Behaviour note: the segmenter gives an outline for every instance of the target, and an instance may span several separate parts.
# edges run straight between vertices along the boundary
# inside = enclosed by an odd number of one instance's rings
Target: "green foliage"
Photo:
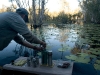
[[[75,23],[78,22],[79,19],[82,19],[82,13],[80,12],[73,14],[67,14],[63,12],[60,12],[58,16],[54,17],[53,18],[52,20],[58,23],[67,24]]]
[[[78,58],[74,61],[77,62],[84,63],[88,64],[90,60],[89,58],[80,57],[76,57]]]
[[[51,21],[52,19],[51,15],[50,17],[46,12],[44,15],[44,20],[47,21]]]
[[[65,58],[72,60],[76,62],[84,63],[88,64],[90,60],[91,59],[85,57],[89,55],[85,53],[79,53],[80,56],[73,55],[65,56]]]
[[[100,60],[96,60],[96,63],[100,65]]]
[[[76,60],[77,58],[77,56],[75,55],[68,55],[70,56],[65,56],[65,58],[72,60]]]
[[[78,56],[83,57],[84,57],[84,58],[88,56],[88,54],[86,53],[77,53]]]
[[[66,24],[68,21],[68,15],[63,12],[60,12],[60,14],[58,16],[53,19],[54,20],[55,20],[61,23]]]
[[[100,65],[98,64],[94,64],[94,67],[96,70],[100,70]]]
[[[82,0],[80,3],[80,5],[82,9],[84,12],[82,13],[86,14],[84,16],[85,21],[87,22],[100,23],[100,0]]]

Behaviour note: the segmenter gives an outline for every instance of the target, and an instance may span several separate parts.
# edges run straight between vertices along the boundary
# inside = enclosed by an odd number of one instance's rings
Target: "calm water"
[[[77,26],[73,25],[58,26],[58,27],[53,24],[51,24],[47,26],[44,26],[41,28],[34,29],[33,28],[32,33],[38,37],[38,38],[42,40],[43,39],[46,41],[47,45],[47,50],[52,50],[53,52],[53,59],[60,59],[61,57],[66,60],[65,56],[71,54],[71,51],[75,45],[75,41],[77,41],[78,37],[77,30],[78,32]],[[0,64],[1,66],[5,64],[9,63],[13,60],[14,60],[20,56],[28,56],[33,55],[33,50],[25,47],[21,46],[14,41],[12,40],[10,44],[2,51],[0,51]],[[62,54],[62,52],[61,52],[58,50],[62,48],[62,45],[66,47],[69,47],[63,52],[63,57]]]

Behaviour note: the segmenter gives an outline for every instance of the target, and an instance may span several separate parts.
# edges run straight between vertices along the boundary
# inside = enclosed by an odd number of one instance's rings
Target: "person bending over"
[[[25,22],[28,22],[28,11],[24,8],[19,8],[15,10],[17,11],[15,12],[6,12],[0,13],[0,50],[2,50],[7,47],[12,40],[13,40],[19,44],[20,44],[26,47],[36,50],[41,50],[39,51],[44,50],[42,49],[46,47],[46,43],[43,41],[39,39],[34,35],[33,35],[29,29],[28,28]],[[38,47],[33,45],[32,43],[39,44],[43,46]],[[21,35],[23,36],[20,36]]]

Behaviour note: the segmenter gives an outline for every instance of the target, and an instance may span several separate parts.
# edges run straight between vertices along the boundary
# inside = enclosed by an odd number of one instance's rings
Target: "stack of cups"
[[[38,66],[39,64],[39,57],[37,56],[35,57],[28,57],[27,60],[27,66],[31,67],[35,67],[34,68]]]

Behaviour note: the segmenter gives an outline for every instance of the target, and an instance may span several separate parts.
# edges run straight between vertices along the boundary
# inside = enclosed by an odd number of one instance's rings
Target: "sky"
[[[2,8],[2,5],[9,6],[11,4],[7,1],[9,0],[1,0],[0,3],[0,8]]]
[[[61,1],[63,0],[49,0],[48,4],[47,5],[47,9],[48,7],[49,11],[54,12],[55,11],[59,11],[59,9],[62,10],[66,10],[64,9],[68,10],[68,6],[66,4],[63,6]],[[73,11],[74,10],[78,8],[78,1],[76,0],[64,0],[67,1],[69,4],[69,9]]]
[[[48,8],[49,12],[59,12],[60,9],[60,11],[64,10],[69,11],[73,11],[77,9],[78,7],[78,1],[76,0],[48,0],[47,5],[46,3],[46,8]],[[2,5],[6,6],[10,6],[11,3],[7,1],[10,1],[8,0],[1,0],[0,3],[0,8],[2,8]],[[65,1],[66,4],[67,1],[69,5],[65,4],[63,4],[64,2],[61,1]],[[31,1],[32,0],[30,0],[30,1]]]

